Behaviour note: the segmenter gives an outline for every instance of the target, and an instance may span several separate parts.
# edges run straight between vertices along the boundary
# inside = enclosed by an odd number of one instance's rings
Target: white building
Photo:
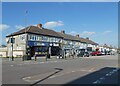
[[[7,47],[0,47],[0,57],[7,57],[8,53],[7,51]]]
[[[14,56],[15,57],[20,57],[27,54],[31,56],[38,55],[38,56],[45,55],[47,54],[47,50],[51,50],[51,55],[58,55],[61,49],[62,50],[67,48],[71,49],[75,48],[74,49],[80,48],[78,49],[82,48],[87,49],[87,48],[92,51],[92,50],[96,50],[94,49],[96,48],[98,44],[92,41],[88,38],[83,38],[79,37],[79,35],[74,36],[67,34],[66,34],[64,30],[60,32],[55,32],[57,31],[47,29],[42,27],[42,24],[38,24],[37,26],[29,26],[17,32],[11,34],[7,36],[6,35],[7,47],[7,56],[10,57]]]

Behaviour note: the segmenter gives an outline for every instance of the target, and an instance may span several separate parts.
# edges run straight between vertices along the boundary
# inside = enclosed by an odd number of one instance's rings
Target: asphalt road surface
[[[30,86],[33,86],[37,84],[75,84],[118,84],[118,73],[119,69],[118,64],[118,57],[117,55],[115,56],[102,56],[84,57],[71,59],[65,60],[57,60],[44,62],[26,61],[8,61],[7,59],[3,59],[2,66],[2,83],[5,84],[33,84]]]

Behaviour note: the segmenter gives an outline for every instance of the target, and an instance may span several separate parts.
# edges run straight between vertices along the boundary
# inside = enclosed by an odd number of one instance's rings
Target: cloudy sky
[[[80,36],[85,38],[88,37],[96,42],[100,44],[105,44],[113,45],[117,46],[118,32],[118,20],[117,22],[118,16],[118,9],[117,2],[79,2],[75,3],[71,2],[64,3],[66,2],[60,2],[52,3],[54,2],[49,3],[45,2],[46,3],[40,2],[36,2],[32,3],[28,2],[18,3],[13,3],[3,2],[2,5],[2,24],[0,24],[0,31],[2,32],[2,36],[3,40],[2,43],[5,44],[5,36],[13,32],[15,32],[27,26],[31,25],[35,25],[41,23],[43,24],[43,27],[50,29],[52,29],[59,32],[64,29],[66,33],[74,35],[79,34]],[[27,14],[26,12],[27,9]]]

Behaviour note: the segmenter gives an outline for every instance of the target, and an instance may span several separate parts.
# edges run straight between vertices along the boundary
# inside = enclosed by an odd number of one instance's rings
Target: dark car
[[[87,52],[81,51],[83,52],[78,53],[77,57],[89,57],[89,53]]]

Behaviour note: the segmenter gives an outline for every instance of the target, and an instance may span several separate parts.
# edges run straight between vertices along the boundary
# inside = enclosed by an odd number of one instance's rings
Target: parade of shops
[[[72,53],[76,53],[80,50],[78,49],[86,49],[90,51],[91,51],[95,50],[98,46],[99,45],[88,38],[82,38],[78,35],[80,34],[76,34],[76,36],[75,36],[68,34],[65,33],[65,30],[60,31],[62,32],[57,32],[53,30],[44,28],[43,29],[42,24],[38,24],[37,26],[29,26],[25,28],[20,30],[20,31],[13,33],[7,36],[6,35],[7,49],[7,56],[10,57],[13,55],[14,57],[23,56],[27,54],[28,55],[32,57],[36,55],[37,56],[44,56],[48,53],[52,56],[56,56],[62,54],[60,53],[64,54],[65,52]]]

